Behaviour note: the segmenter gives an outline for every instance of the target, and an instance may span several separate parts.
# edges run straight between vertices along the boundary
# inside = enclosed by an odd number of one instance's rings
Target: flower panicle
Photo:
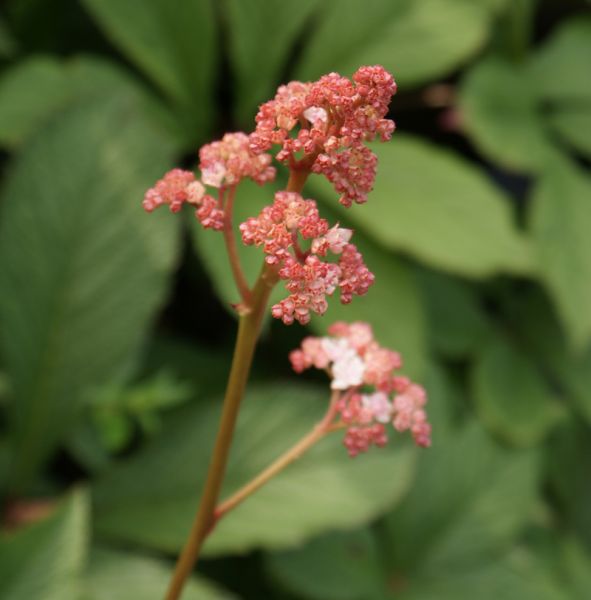
[[[375,340],[370,325],[362,322],[347,323],[337,322],[329,328],[327,337],[306,337],[299,348],[291,352],[289,358],[294,370],[298,373],[312,367],[326,371],[331,379],[331,388],[340,392],[337,403],[341,426],[346,429],[344,444],[351,457],[366,451],[373,445],[380,447],[388,443],[387,427],[389,423],[397,432],[410,431],[417,445],[423,447],[431,446],[431,429],[425,409],[427,398],[424,388],[396,372],[402,367],[402,360],[399,353],[383,347]]]
[[[378,158],[365,144],[376,139],[387,141],[394,131],[394,122],[386,118],[390,101],[396,90],[395,80],[382,66],[360,67],[350,79],[332,72],[313,82],[304,83],[296,81],[280,86],[275,97],[261,106],[257,115],[255,130],[249,135],[239,132],[225,134],[222,139],[205,145],[199,151],[200,180],[190,171],[174,168],[145,193],[143,206],[148,212],[167,204],[172,212],[179,212],[184,204],[191,205],[203,227],[224,232],[228,246],[233,245],[230,220],[235,188],[246,177],[261,185],[274,181],[276,174],[270,149],[279,146],[274,158],[290,167],[291,173],[303,173],[302,182],[309,173],[321,174],[331,182],[344,206],[365,202],[375,180]],[[304,199],[296,190],[276,193],[272,204],[240,225],[240,233],[244,244],[263,248],[266,263],[274,269],[277,277],[284,282],[288,295],[272,307],[272,315],[286,323],[308,323],[312,313],[323,315],[327,308],[327,298],[338,290],[341,302],[347,305],[355,295],[364,295],[374,281],[374,276],[364,263],[362,255],[351,241],[353,231],[336,225],[332,227],[320,215],[315,200]],[[248,297],[248,285],[244,280],[234,247],[229,249],[230,257],[243,298]]]

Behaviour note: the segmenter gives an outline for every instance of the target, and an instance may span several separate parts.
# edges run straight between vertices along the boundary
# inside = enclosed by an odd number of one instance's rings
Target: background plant
[[[213,435],[235,324],[226,304],[235,299],[218,240],[162,214],[140,219],[142,191],[174,164],[194,165],[192,148],[226,131],[248,127],[258,103],[267,99],[280,81],[313,79],[332,69],[348,75],[360,64],[381,63],[395,74],[400,89],[391,109],[399,129],[390,144],[375,148],[381,160],[376,188],[364,210],[333,215],[351,228],[377,281],[371,293],[345,309],[333,304],[324,319],[312,319],[310,330],[324,333],[326,323],[341,318],[371,320],[382,343],[402,351],[410,375],[426,382],[436,437],[432,451],[420,457],[406,446],[365,456],[362,462],[345,460],[338,438],[323,445],[226,518],[208,544],[204,573],[217,587],[196,580],[190,597],[293,598],[465,598],[586,598],[591,587],[590,438],[591,309],[590,184],[591,95],[588,73],[591,26],[583,1],[430,0],[297,2],[297,11],[281,2],[116,0],[10,0],[2,5],[0,103],[3,180],[0,204],[0,333],[2,357],[0,471],[5,527],[51,512],[48,519],[1,538],[0,547],[0,596],[8,598],[158,598],[193,511],[198,477]],[[228,490],[237,488],[304,432],[324,408],[324,392],[313,377],[305,385],[292,380],[286,353],[298,345],[305,331],[268,322],[255,366],[255,384],[245,404],[228,477]],[[265,204],[255,185],[246,187],[243,220]],[[244,260],[253,276],[261,261],[257,250],[245,248]],[[322,201],[323,189],[315,186],[310,193]]]

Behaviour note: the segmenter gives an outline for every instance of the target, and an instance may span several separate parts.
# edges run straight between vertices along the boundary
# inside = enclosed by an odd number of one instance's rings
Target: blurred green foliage
[[[366,205],[343,210],[326,182],[311,178],[305,193],[320,200],[324,214],[356,229],[356,239],[378,281],[368,295],[312,321],[308,330],[321,333],[334,319],[369,320],[381,342],[404,353],[407,373],[425,382],[434,429],[434,447],[420,452],[403,442],[349,461],[337,437],[323,443],[221,522],[206,546],[207,558],[186,592],[186,600],[227,598],[295,600],[585,600],[591,596],[591,121],[591,17],[585,0],[301,0],[294,4],[272,0],[6,0],[0,11],[0,432],[0,596],[4,600],[159,600],[191,520],[210,452],[235,330],[229,304],[237,299],[218,237],[164,212],[146,217],[139,208],[143,191],[173,165],[194,166],[196,146],[231,129],[251,129],[257,105],[272,96],[277,85],[293,78],[311,79],[333,70],[349,75],[361,64],[381,63],[393,72],[400,86],[391,113],[399,128],[391,143],[374,148],[381,160],[375,189]],[[288,370],[287,353],[307,332],[268,320],[235,440],[225,493],[248,480],[309,428],[326,403],[327,390],[318,381],[298,382]],[[273,193],[244,183],[237,198],[236,218],[256,214]],[[243,248],[248,277],[254,278],[262,260],[256,249]],[[51,516],[35,520],[35,505]]]

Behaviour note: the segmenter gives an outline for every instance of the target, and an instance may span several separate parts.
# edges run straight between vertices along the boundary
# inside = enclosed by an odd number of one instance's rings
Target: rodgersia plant
[[[395,80],[382,66],[361,67],[350,80],[333,72],[312,83],[293,82],[280,87],[274,99],[262,105],[256,117],[256,129],[249,135],[241,132],[225,134],[221,140],[203,146],[199,153],[200,180],[190,171],[172,169],[146,193],[143,205],[148,212],[167,204],[172,212],[179,212],[185,203],[192,206],[201,225],[224,236],[230,265],[241,300],[234,305],[239,315],[239,329],[218,433],[201,502],[187,542],[179,559],[166,599],[179,599],[184,582],[197,560],[203,542],[218,520],[328,433],[344,430],[344,445],[351,457],[387,442],[388,427],[399,432],[410,430],[418,446],[430,446],[430,429],[424,409],[427,397],[423,388],[396,373],[402,365],[400,354],[379,346],[368,323],[336,323],[328,329],[329,337],[307,337],[289,358],[296,373],[312,367],[325,370],[330,378],[331,397],[325,417],[300,441],[232,497],[219,504],[219,495],[241,399],[245,388],[261,324],[272,288],[281,281],[287,296],[270,308],[271,315],[289,325],[295,321],[306,325],[313,313],[321,315],[327,310],[328,298],[338,293],[345,305],[356,295],[365,295],[375,279],[353,242],[353,232],[321,217],[316,202],[301,195],[308,175],[315,174],[326,177],[339,195],[339,202],[347,207],[365,202],[376,176],[377,158],[365,143],[374,140],[389,141],[395,126],[386,116],[390,101],[396,90]],[[277,192],[270,204],[238,226],[233,222],[233,208],[240,182],[247,177],[262,186],[274,180],[276,173],[272,158],[289,169],[287,189]],[[237,232],[244,244],[260,247],[264,256],[260,276],[251,288],[242,270],[236,245]]]

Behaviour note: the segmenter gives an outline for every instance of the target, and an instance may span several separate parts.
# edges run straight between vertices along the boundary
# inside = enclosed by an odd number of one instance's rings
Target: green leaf
[[[538,369],[529,356],[500,336],[490,338],[480,349],[472,373],[472,385],[477,409],[484,423],[494,431],[514,444],[526,446],[539,443],[564,415],[564,409],[556,402],[556,398],[544,380],[542,372]]]
[[[35,130],[48,114],[63,104],[67,98],[66,75],[61,63],[56,58],[40,56],[27,59],[18,63],[10,69],[4,72],[0,81],[0,144],[9,147],[14,147]]]
[[[15,395],[9,409],[14,453],[12,486],[25,487],[73,424],[81,395],[90,387],[120,375],[136,357],[151,322],[166,293],[178,246],[176,222],[165,214],[148,216],[141,211],[140,203],[143,191],[167,168],[172,147],[170,141],[143,118],[134,95],[112,90],[110,99],[81,106],[51,123],[24,149],[13,168],[4,193],[0,240],[0,282],[4,292],[0,300],[0,342]]]
[[[82,490],[71,495],[51,517],[14,534],[0,537],[0,596],[5,600],[79,600],[80,596],[82,571],[84,567],[88,534],[87,524],[88,510],[88,497]]]
[[[235,90],[236,105],[239,123],[252,123],[258,105],[274,96],[276,87],[291,56],[297,39],[305,30],[315,9],[320,4],[319,0],[298,0],[297,9],[289,11],[289,18],[286,18],[286,4],[281,0],[253,0],[246,2],[239,0],[230,0],[223,5],[230,30],[228,38],[230,54],[236,77]]]
[[[552,491],[558,502],[563,520],[578,537],[586,544],[587,550],[591,552],[591,513],[589,509],[591,502],[591,438],[588,426],[573,416],[570,422],[566,423],[551,437],[546,453],[548,477]]]
[[[532,451],[511,452],[498,447],[474,422],[459,430],[446,432],[435,428],[432,448],[422,454],[413,488],[387,520],[392,566],[404,573],[420,569],[421,577],[460,573],[479,566],[507,548],[526,523],[536,498],[537,476],[537,457]]]
[[[571,595],[569,597],[573,600],[586,600],[588,594],[591,589],[591,554],[580,544],[576,540],[571,538],[563,541],[560,545],[560,566],[567,583],[567,588]]]
[[[539,92],[545,99],[559,102],[570,101],[591,101],[591,80],[589,76],[589,63],[588,58],[591,52],[591,18],[587,16],[579,16],[563,22],[532,60],[531,71],[536,80]]]
[[[281,553],[269,555],[266,560],[266,567],[270,574],[283,587],[300,596],[314,600],[375,600],[385,596],[386,583],[379,555],[379,548],[374,535],[368,530],[361,530],[343,533],[333,533],[313,540],[304,546]]]
[[[188,341],[183,339],[163,336],[153,338],[147,348],[142,373],[146,377],[150,377],[155,371],[163,371],[171,374],[184,384],[188,384],[193,391],[196,398],[207,398],[215,394],[222,394],[225,388],[225,382],[228,372],[228,357],[232,347],[223,347],[200,346],[192,340]]]
[[[534,172],[543,167],[548,156],[552,156],[553,147],[546,133],[544,119],[536,92],[526,69],[502,60],[493,58],[478,63],[467,75],[462,86],[460,100],[463,122],[470,137],[482,153],[501,165],[517,171]]]
[[[213,78],[215,67],[215,40],[217,32],[217,24],[214,18],[213,4],[207,0],[180,0],[173,2],[166,0],[84,0],[83,4],[93,15],[108,37],[160,87],[174,103],[187,130],[187,139],[192,141],[201,136],[210,124]]]
[[[7,27],[4,19],[0,17],[0,57],[5,58],[13,56],[16,50],[17,45],[11,33]]]
[[[527,273],[531,268],[531,250],[528,239],[515,229],[508,199],[490,183],[482,172],[454,154],[413,137],[397,133],[391,142],[373,147],[380,161],[375,187],[366,204],[340,210],[376,241],[388,248],[404,251],[433,266],[469,277],[485,277],[498,272]],[[324,198],[329,197],[331,205],[336,206],[335,193],[325,192]],[[330,187],[316,178],[314,184],[324,191]]]
[[[151,96],[132,76],[112,62],[92,57],[80,56],[66,62],[47,56],[36,56],[17,63],[10,69],[5,72],[0,80],[0,145],[13,149],[20,146],[56,113],[77,102],[100,96],[109,96],[113,89],[127,89],[136,94],[142,113],[148,115],[156,121],[160,121],[163,128],[167,128],[178,136],[178,131],[171,116],[155,97]]]
[[[490,25],[500,2],[474,2],[470,0],[423,0],[417,3],[410,0],[368,0],[362,3],[355,0],[331,0],[323,3],[323,8],[297,71],[298,79],[313,79],[334,70],[348,75],[364,64],[381,64],[390,69],[403,89],[449,73],[479,49],[487,41]]]
[[[435,349],[442,354],[454,359],[463,359],[474,353],[479,347],[482,341],[489,333],[491,326],[475,292],[467,283],[461,280],[452,278],[438,272],[421,269],[418,273],[418,279],[427,310],[428,320],[427,330]]]
[[[558,111],[550,117],[549,123],[564,140],[579,152],[586,155],[587,157],[591,157],[591,100],[588,106],[580,107],[575,107],[571,109]]]
[[[530,288],[511,298],[511,302],[506,304],[505,308],[510,316],[510,327],[515,330],[526,345],[530,354],[535,357],[554,380],[561,395],[571,402],[591,425],[591,345],[583,352],[575,353],[568,346],[566,338],[550,301],[540,288]]]
[[[591,179],[563,159],[548,165],[537,184],[533,194],[530,218],[530,226],[536,253],[540,278],[552,296],[569,336],[572,347],[580,351],[591,338],[591,242],[591,203]]]
[[[408,486],[415,455],[412,449],[396,443],[352,460],[348,458],[341,444],[342,435],[336,434],[323,440],[313,449],[220,521],[205,546],[209,555],[244,552],[254,547],[281,548],[292,546],[331,529],[352,527],[368,521],[394,504]],[[110,538],[176,552],[184,543],[200,494],[214,435],[218,425],[219,405],[200,405],[189,406],[172,419],[159,436],[141,452],[108,472],[96,485],[97,523],[98,532]],[[327,406],[328,390],[285,384],[255,389],[245,399],[240,415],[222,495],[226,497],[257,474],[313,427]]]
[[[558,584],[534,562],[523,556],[517,556],[504,559],[459,572],[443,573],[434,577],[425,577],[418,575],[415,580],[411,579],[411,584],[407,590],[395,596],[401,600],[455,600],[470,597],[480,600],[558,600],[572,600]],[[409,584],[403,579],[401,587]]]
[[[161,600],[164,596],[173,571],[161,562],[154,559],[113,550],[98,548],[91,553],[90,564],[85,582],[87,591],[82,600]],[[234,597],[200,578],[190,578],[183,590],[183,600],[229,600]]]
[[[576,17],[562,23],[538,53],[533,56],[530,67],[531,73],[536,83],[538,93],[548,105],[549,116],[549,125],[568,143],[576,150],[591,157],[591,83],[588,75],[589,67],[587,58],[591,52],[591,19],[587,17]]]

